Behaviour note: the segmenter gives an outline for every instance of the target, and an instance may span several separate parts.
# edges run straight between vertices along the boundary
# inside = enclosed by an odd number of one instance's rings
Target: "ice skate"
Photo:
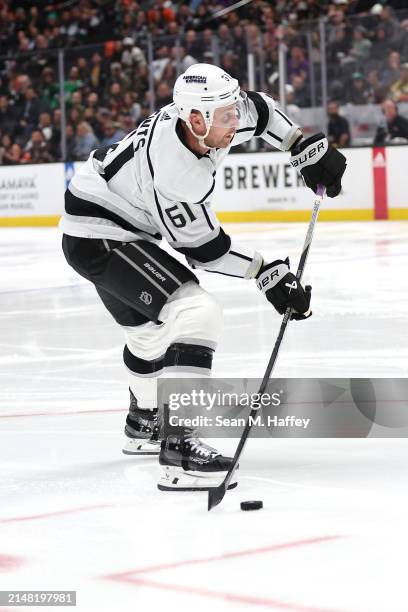
[[[159,478],[158,489],[165,491],[192,491],[207,490],[212,487],[219,485],[226,475],[232,459],[224,456],[215,449],[202,442],[193,431],[186,434],[178,436],[171,435],[161,442],[161,447],[159,459],[161,473]],[[231,489],[237,486],[236,476],[227,488]]]
[[[157,408],[150,410],[145,410],[138,408],[136,399],[130,390],[130,406],[129,413],[126,420],[125,430],[124,430],[126,438],[122,451],[126,455],[158,455],[160,451],[160,443],[159,436],[160,428]]]

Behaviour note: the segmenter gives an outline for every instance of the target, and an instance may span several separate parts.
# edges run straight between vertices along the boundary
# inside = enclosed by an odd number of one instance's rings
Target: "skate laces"
[[[218,451],[212,447],[206,444],[196,436],[191,437],[185,438],[185,442],[189,444],[192,451],[198,455],[207,458],[219,455]]]

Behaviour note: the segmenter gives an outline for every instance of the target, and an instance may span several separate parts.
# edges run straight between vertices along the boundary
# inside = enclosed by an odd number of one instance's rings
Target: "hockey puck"
[[[260,500],[256,500],[254,501],[244,501],[240,503],[241,510],[246,511],[257,510],[263,508],[263,502]]]

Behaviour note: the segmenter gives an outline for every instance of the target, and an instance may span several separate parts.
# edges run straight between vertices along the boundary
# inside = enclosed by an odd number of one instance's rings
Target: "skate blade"
[[[157,456],[160,452],[160,443],[158,442],[143,441],[139,439],[135,439],[129,438],[126,442],[121,452],[126,455],[140,455],[144,456],[149,455]]]
[[[169,466],[162,466],[162,471],[157,486],[160,491],[206,491],[219,485],[225,477],[228,472],[218,472],[212,476],[210,472],[200,474],[196,471],[184,471],[181,467]],[[228,489],[234,489],[237,485],[236,479],[229,485]]]

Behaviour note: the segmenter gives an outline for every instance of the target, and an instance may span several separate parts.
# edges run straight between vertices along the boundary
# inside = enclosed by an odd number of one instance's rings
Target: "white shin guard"
[[[197,367],[188,364],[176,365],[169,359],[166,367],[166,353],[171,345],[191,345],[214,350],[216,346],[222,327],[222,311],[214,298],[193,281],[184,285],[173,294],[160,313],[159,318],[162,323],[158,325],[152,322],[133,327],[124,327],[126,338],[127,349],[136,359],[146,362],[153,362],[155,371],[147,372],[141,372],[141,368],[128,366],[129,378],[129,386],[137,399],[139,407],[149,409],[157,406],[157,377],[163,375],[170,377],[198,377],[210,375],[209,368]]]

